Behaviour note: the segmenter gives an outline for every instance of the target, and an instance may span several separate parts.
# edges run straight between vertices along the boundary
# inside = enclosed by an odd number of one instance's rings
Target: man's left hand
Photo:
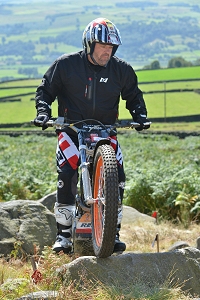
[[[141,124],[139,125],[141,126],[134,128],[138,131],[143,131],[141,130],[150,128],[150,122],[147,118],[145,114],[137,114],[139,115],[135,115],[134,118],[134,122]]]

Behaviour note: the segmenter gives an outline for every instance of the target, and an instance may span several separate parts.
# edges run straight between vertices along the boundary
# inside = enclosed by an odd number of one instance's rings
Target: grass
[[[41,79],[31,79],[23,78],[23,80],[17,80],[19,79],[3,82],[0,83],[0,88],[9,88],[7,89],[15,87],[17,88],[16,91],[17,93],[17,89],[20,87],[33,86],[36,88],[39,84],[41,81]]]
[[[199,235],[199,224],[191,224],[189,228],[187,229],[184,228],[183,225],[174,225],[173,223],[166,221],[160,221],[158,225],[154,223],[142,220],[139,220],[135,223],[126,220],[122,220],[122,227],[120,236],[122,240],[126,243],[128,252],[143,253],[152,253],[157,252],[156,244],[153,248],[152,245],[157,233],[159,236],[159,244],[160,252],[167,252],[174,243],[178,241],[184,241],[193,247],[196,247],[196,240]]]
[[[14,96],[18,97],[18,95],[23,94],[32,93],[34,96],[35,92],[35,88],[27,88],[23,87],[19,88],[19,87],[16,89],[12,89],[6,90],[8,89],[1,90],[1,98],[5,97],[9,97]]]
[[[164,95],[164,93],[148,94],[144,95],[145,100],[148,112],[148,116],[151,120],[151,118],[164,118],[166,113],[166,117],[182,116],[191,115],[196,115],[200,108],[200,95],[196,93],[192,92],[180,92],[178,93],[168,93]],[[121,100],[120,107],[119,118],[124,119],[130,118],[129,111],[125,109],[125,102]]]
[[[200,67],[189,67],[187,68],[149,70],[137,71],[139,82],[139,86],[144,93],[145,101],[147,106],[149,119],[159,117],[167,119],[169,117],[191,115],[196,115],[200,108],[200,94],[193,92],[169,92],[165,93],[163,92],[166,88],[166,91],[173,89],[199,89],[199,81],[189,81],[189,79],[199,78]],[[29,101],[34,97],[36,88],[42,79],[27,79],[25,80],[19,80],[0,83],[0,97],[16,96],[16,98],[21,98],[21,102],[8,102],[0,103],[0,116],[1,124],[12,123],[18,123],[29,122],[34,118],[36,113],[34,101]],[[121,101],[119,108],[119,119],[131,119],[129,112],[125,108],[125,101]],[[193,124],[183,123],[179,125],[186,130],[193,130],[198,131],[200,123]],[[171,82],[163,83],[165,82],[157,83],[155,81],[159,80],[161,81],[186,79],[187,77],[188,81]],[[53,117],[57,116],[57,103],[55,102],[52,106]],[[159,128],[164,130],[170,124],[160,124]],[[155,93],[145,94],[145,93],[150,91],[160,91],[160,93]],[[25,96],[18,96],[25,93],[32,93],[31,95]],[[173,128],[178,128],[179,124],[171,124]],[[152,125],[152,130],[157,127],[157,123]],[[147,83],[151,80],[151,84]]]
[[[200,89],[200,79],[197,81],[189,81],[189,79],[186,83],[185,81],[171,82],[152,83],[150,84],[140,83],[139,85],[140,89],[144,92],[157,91],[162,91],[162,92],[170,90],[176,90],[181,89],[179,90],[190,89]]]
[[[137,73],[139,82],[146,82],[165,81],[172,80],[191,79],[195,79],[200,77],[199,75],[200,73],[200,66],[195,67],[175,68],[170,68],[154,70],[138,70]]]
[[[178,123],[176,122],[172,123],[168,122],[163,122],[165,123],[152,123],[150,128],[149,131],[154,132],[161,132],[165,133],[172,132],[200,132],[200,122],[182,122]]]
[[[35,102],[30,99],[34,97],[34,92],[32,95],[24,96],[18,96],[21,98],[21,102],[8,102],[0,103],[0,116],[1,124],[30,122],[36,115]],[[180,116],[189,115],[195,115],[199,111],[200,103],[200,95],[190,92],[184,93],[168,93],[166,96],[166,117]],[[148,94],[144,96],[146,104],[148,111],[148,115],[149,119],[159,117],[164,118],[165,114],[164,98],[164,94]],[[120,101],[119,119],[131,119],[129,111],[125,109],[125,101]],[[52,112],[53,116],[57,116],[57,102],[52,103]],[[191,101],[188,104],[188,99]],[[10,94],[13,92],[10,90]]]
[[[35,285],[31,279],[33,271],[29,257],[11,258],[10,260],[0,259],[0,299],[9,300],[13,300],[24,295],[40,291],[57,291],[57,300],[65,299],[74,300],[78,299],[93,300],[123,300],[121,299],[134,300],[187,300],[194,299],[181,291],[180,286],[175,286],[171,287],[168,281],[164,285],[157,287],[150,287],[139,282],[135,285],[130,285],[130,289],[122,291],[117,285],[113,284],[113,286],[107,287],[98,280],[94,285],[84,277],[84,287],[75,286],[74,282],[63,283],[61,279],[57,277],[54,271],[58,268],[74,260],[77,257],[62,254],[58,255],[53,254],[50,248],[46,246],[42,255],[38,255],[36,250],[34,257],[38,269],[42,275],[42,280]],[[164,222],[157,225],[151,222],[143,222],[139,221],[135,223],[123,224],[121,232],[121,237],[127,244],[127,252],[142,253],[146,252],[153,253],[157,251],[156,246],[152,249],[152,243],[157,233],[159,233],[160,245],[160,252],[166,251],[175,241],[184,240],[193,246],[199,234],[199,229],[197,225],[192,225],[187,231],[180,226],[175,226],[169,223]]]

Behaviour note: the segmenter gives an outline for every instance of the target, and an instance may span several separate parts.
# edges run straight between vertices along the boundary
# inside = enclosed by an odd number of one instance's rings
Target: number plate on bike
[[[91,221],[91,214],[89,213],[85,213],[80,219],[76,225],[76,231],[75,229],[76,235],[80,235],[82,237],[88,237],[92,234]]]

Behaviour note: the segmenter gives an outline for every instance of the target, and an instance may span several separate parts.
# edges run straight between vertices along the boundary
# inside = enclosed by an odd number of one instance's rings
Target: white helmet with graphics
[[[114,55],[119,45],[123,44],[122,43],[119,31],[115,25],[112,22],[105,18],[97,18],[88,24],[84,30],[82,39],[83,47],[86,53],[92,55],[95,45],[96,42],[109,44],[114,46],[113,47],[112,56]]]

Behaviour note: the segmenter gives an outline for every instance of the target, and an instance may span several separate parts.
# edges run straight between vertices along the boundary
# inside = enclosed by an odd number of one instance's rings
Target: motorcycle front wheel
[[[96,200],[92,206],[92,233],[93,247],[95,255],[100,258],[105,258],[110,256],[113,252],[115,242],[117,225],[118,213],[118,174],[117,163],[115,153],[113,149],[110,145],[105,144],[98,147],[94,157],[93,172],[93,198]]]

